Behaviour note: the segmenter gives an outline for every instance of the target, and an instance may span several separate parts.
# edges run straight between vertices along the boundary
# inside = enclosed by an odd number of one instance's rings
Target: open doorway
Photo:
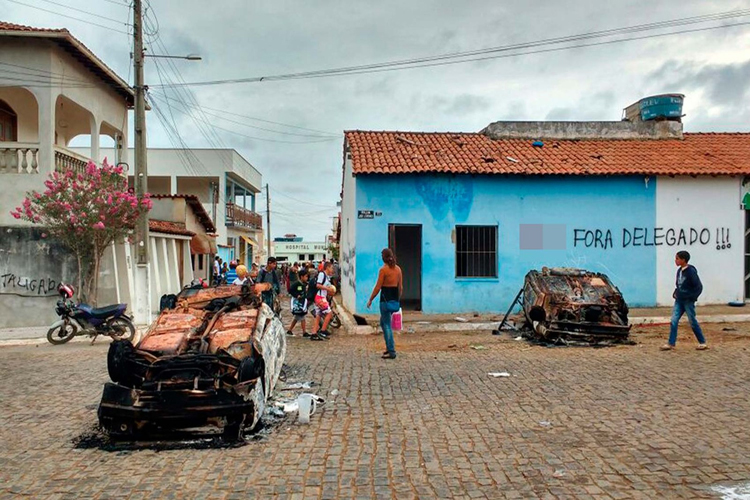
[[[421,287],[422,269],[422,226],[406,224],[389,224],[389,248],[394,251],[399,265],[402,269],[404,288],[401,303],[404,310],[422,311]]]

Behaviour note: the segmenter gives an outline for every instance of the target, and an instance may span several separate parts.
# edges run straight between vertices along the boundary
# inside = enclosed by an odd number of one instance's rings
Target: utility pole
[[[142,0],[134,0],[133,5],[134,50],[133,56],[135,83],[135,121],[134,125],[135,135],[135,163],[134,180],[135,190],[139,200],[148,192],[147,179],[147,156],[145,112],[146,108],[143,64],[144,58],[143,41]],[[141,324],[146,324],[150,322],[150,301],[149,252],[149,236],[148,213],[143,213],[137,221],[135,239],[137,262],[134,284],[135,296],[135,309],[136,321]]]
[[[271,257],[271,234],[270,213],[270,201],[269,186],[267,182],[266,187],[267,211],[267,257]]]

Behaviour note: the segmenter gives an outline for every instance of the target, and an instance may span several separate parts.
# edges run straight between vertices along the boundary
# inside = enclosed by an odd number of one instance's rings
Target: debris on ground
[[[279,390],[285,391],[292,390],[308,389],[312,388],[314,382],[310,381],[303,382],[296,382],[291,384],[287,384]]]
[[[567,473],[563,470],[555,470],[553,474],[553,477],[557,478],[561,478],[565,476],[566,474]]]
[[[333,389],[330,393],[331,396],[337,396],[339,394],[339,390],[337,389]]]
[[[486,350],[487,348],[486,346],[482,345],[471,345],[470,348],[476,350]]]
[[[543,427],[551,427],[552,425],[552,423],[548,421],[540,421],[539,424],[540,425]]]
[[[510,373],[506,372],[489,372],[488,375],[495,378],[504,377],[509,377],[511,376]]]
[[[469,320],[465,318],[458,316],[460,317],[454,317],[455,321],[465,323],[469,321]]]

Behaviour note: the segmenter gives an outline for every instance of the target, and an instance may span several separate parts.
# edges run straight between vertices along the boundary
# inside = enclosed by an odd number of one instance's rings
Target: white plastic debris
[[[287,385],[280,390],[290,390],[305,389],[309,389],[313,386],[311,381],[306,381],[304,382],[299,382]]]
[[[335,396],[339,394],[339,390],[338,389],[334,389],[329,393],[333,396]]]
[[[485,350],[488,348],[483,345],[470,345],[471,349],[478,350]]]
[[[523,337],[522,336],[518,336],[513,340],[519,341],[523,340]]]
[[[544,427],[549,427],[553,424],[551,422],[547,421],[540,421],[539,424]]]
[[[289,401],[284,401],[276,402],[275,405],[281,408],[286,413],[294,412],[298,411],[299,407],[297,400],[293,400]]]
[[[454,317],[455,321],[465,323],[469,321],[469,320],[465,318],[458,316],[460,317]]]
[[[303,424],[308,424],[310,421],[310,416],[314,414],[318,403],[323,403],[324,401],[322,397],[309,393],[301,393],[296,400],[299,407],[298,416],[298,423]]]
[[[563,470],[555,470],[554,474],[553,472],[553,477],[557,478],[561,478],[565,476],[565,471]]]
[[[495,378],[504,377],[509,377],[511,376],[510,373],[506,372],[489,372],[488,375]]]

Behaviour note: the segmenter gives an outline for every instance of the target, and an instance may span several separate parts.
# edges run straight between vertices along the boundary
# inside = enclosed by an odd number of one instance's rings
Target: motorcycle
[[[135,335],[135,328],[131,318],[124,313],[128,304],[116,304],[100,308],[93,308],[86,304],[76,304],[71,300],[74,295],[74,288],[61,282],[57,289],[60,298],[56,305],[56,312],[61,319],[54,323],[47,332],[47,339],[51,344],[60,345],[70,341],[73,337],[86,335],[92,337],[92,345],[99,335],[108,335],[115,340],[125,340],[132,341]]]

